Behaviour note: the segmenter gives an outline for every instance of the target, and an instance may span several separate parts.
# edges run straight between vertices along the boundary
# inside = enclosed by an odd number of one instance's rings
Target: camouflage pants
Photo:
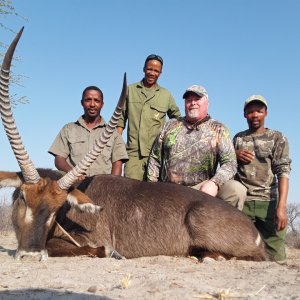
[[[276,213],[277,203],[276,201],[245,201],[243,212],[247,214],[251,218],[259,232],[260,232],[267,246],[267,251],[271,258],[276,261],[284,261],[286,258],[285,246],[284,242],[286,234],[286,229],[277,232],[275,220]]]
[[[138,157],[130,156],[128,161],[125,163],[124,172],[124,176],[129,178],[136,179],[142,181],[146,181],[147,179],[147,165],[148,157],[144,157],[140,158]]]
[[[239,210],[243,210],[244,203],[246,198],[247,191],[246,187],[239,182],[235,180],[229,180],[229,181],[222,185],[218,192],[217,197],[222,199],[227,202],[231,205],[239,209]],[[199,190],[200,188],[206,181],[205,181],[191,187],[195,189]]]

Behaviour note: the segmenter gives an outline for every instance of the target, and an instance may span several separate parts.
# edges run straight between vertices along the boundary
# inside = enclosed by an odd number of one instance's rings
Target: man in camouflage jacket
[[[262,95],[252,95],[246,101],[244,107],[244,115],[247,120],[249,129],[238,133],[234,138],[234,144],[238,161],[238,166],[237,179],[247,187],[247,196],[243,211],[254,221],[257,228],[262,235],[266,243],[268,252],[271,258],[278,262],[284,262],[286,257],[284,242],[288,220],[286,209],[287,203],[288,185],[288,181],[291,168],[291,161],[289,157],[289,146],[286,137],[280,132],[266,128],[264,124],[267,113],[267,101]]]
[[[154,143],[148,162],[147,176],[147,180],[153,182],[159,181],[176,183],[195,188],[214,196],[218,196],[241,210],[246,196],[246,190],[244,186],[233,179],[236,172],[237,165],[235,151],[227,128],[219,122],[211,118],[208,114],[208,94],[204,87],[193,85],[186,90],[183,96],[185,100],[185,117],[168,121]]]

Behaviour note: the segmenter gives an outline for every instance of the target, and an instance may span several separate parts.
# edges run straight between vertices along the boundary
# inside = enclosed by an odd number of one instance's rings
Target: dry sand
[[[192,258],[159,256],[125,260],[117,260],[109,258],[102,259],[89,257],[61,258],[50,258],[45,262],[39,262],[31,258],[27,258],[21,261],[16,261],[13,257],[17,244],[13,233],[0,235],[0,299],[104,299],[300,299],[300,250],[288,249],[288,258],[287,265],[282,265],[272,262],[222,261],[208,261],[201,263]]]

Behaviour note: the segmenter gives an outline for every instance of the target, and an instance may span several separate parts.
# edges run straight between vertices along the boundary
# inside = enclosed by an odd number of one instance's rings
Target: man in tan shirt
[[[88,151],[92,149],[94,142],[105,129],[106,124],[104,119],[100,114],[102,108],[104,103],[102,90],[95,86],[89,86],[83,91],[82,95],[81,104],[84,110],[84,114],[75,122],[68,123],[60,131],[50,148],[48,152],[55,156],[55,165],[57,169],[67,173],[70,170],[77,164],[78,164]],[[125,144],[121,136],[115,131],[100,155],[87,171],[86,175],[91,176],[99,174],[106,174],[121,175],[122,171],[122,164],[128,160]]]

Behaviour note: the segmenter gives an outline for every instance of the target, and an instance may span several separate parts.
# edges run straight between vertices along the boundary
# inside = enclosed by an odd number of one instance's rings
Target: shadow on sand
[[[88,300],[108,300],[113,299],[108,297],[99,295],[94,295],[91,293],[75,293],[68,291],[60,291],[48,289],[19,289],[17,290],[12,290],[0,291],[0,299],[11,300],[16,300],[14,299],[23,300],[41,300],[56,299]]]

